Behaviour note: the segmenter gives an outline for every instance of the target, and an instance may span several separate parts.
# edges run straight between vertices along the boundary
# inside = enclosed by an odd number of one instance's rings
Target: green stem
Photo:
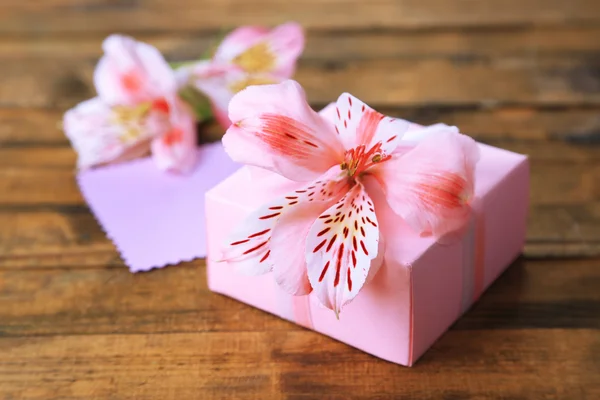
[[[194,87],[189,85],[180,90],[179,94],[182,100],[189,104],[193,110],[196,116],[197,120],[201,121],[205,121],[213,118],[210,100]]]

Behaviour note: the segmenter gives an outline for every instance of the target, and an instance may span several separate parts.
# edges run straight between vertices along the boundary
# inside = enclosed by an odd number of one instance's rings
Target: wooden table
[[[403,0],[399,1],[283,0],[170,0],[45,0],[2,0],[0,11],[0,399],[391,399],[600,399],[600,104],[600,0]],[[300,21],[308,30],[307,47],[297,75],[317,108],[347,90],[384,112],[424,123],[442,121],[457,125],[480,141],[531,155],[532,193],[527,245],[524,254],[412,369],[393,365],[207,290],[204,262],[200,260],[148,273],[130,274],[88,210],[74,182],[74,154],[58,125],[64,110],[93,95],[92,73],[104,35],[123,31],[158,46],[171,61],[191,59],[201,54],[221,28],[250,23],[272,25],[290,19]]]

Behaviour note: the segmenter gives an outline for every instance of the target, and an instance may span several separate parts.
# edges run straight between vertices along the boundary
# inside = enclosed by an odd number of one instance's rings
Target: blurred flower
[[[295,23],[285,23],[270,30],[260,27],[251,26],[238,28],[225,37],[210,60],[206,60],[186,65],[178,69],[177,73],[180,84],[184,87],[190,84],[210,98],[212,105],[213,114],[220,124],[225,128],[229,127],[230,123],[227,112],[229,102],[235,94],[250,85],[273,84],[289,78],[294,74],[296,61],[304,49],[304,35],[301,26]]]
[[[187,172],[193,167],[196,155],[196,140],[194,118],[189,107],[178,98],[175,74],[156,48],[128,37],[119,35],[111,35],[103,43],[104,55],[100,60],[95,70],[94,81],[99,96],[80,104],[66,113],[64,119],[64,129],[79,156],[78,165],[82,169],[104,164],[125,161],[145,155],[151,150],[159,168],[172,171]]]

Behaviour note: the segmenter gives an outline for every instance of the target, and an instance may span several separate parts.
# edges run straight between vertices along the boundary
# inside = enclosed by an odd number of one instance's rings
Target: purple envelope
[[[121,164],[112,165],[79,173],[77,179],[81,191],[93,213],[107,235],[114,243],[126,264],[132,272],[144,271],[206,256],[205,201],[205,193],[211,188],[237,170],[241,166],[232,161],[219,142],[201,146],[198,150],[198,163],[193,172],[187,175],[178,175],[159,170],[151,158],[144,158]]]

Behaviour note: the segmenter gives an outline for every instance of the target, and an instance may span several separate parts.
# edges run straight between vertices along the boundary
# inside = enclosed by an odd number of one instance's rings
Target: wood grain
[[[600,65],[599,61],[564,58],[540,59],[532,58],[493,63],[483,61],[461,62],[444,59],[376,59],[349,61],[333,61],[329,63],[302,62],[295,78],[306,88],[310,102],[324,104],[334,101],[343,90],[351,92],[367,103],[383,106],[421,106],[425,104],[480,105],[496,106],[505,104],[574,105],[600,105],[600,78],[596,73]],[[44,63],[31,63],[27,64],[9,63],[0,65],[0,105],[26,107],[69,107],[84,99],[94,97],[92,75],[94,63],[75,60],[67,64],[61,60],[49,60]]]
[[[530,103],[546,105],[568,104],[572,105],[587,104],[598,105],[600,82],[597,72],[600,67],[600,45],[596,39],[600,33],[599,28],[593,26],[560,30],[545,28],[469,31],[384,32],[316,33],[309,35],[307,49],[300,64],[297,78],[306,88],[312,102],[323,104],[334,100],[340,91],[348,90],[376,106],[409,106],[429,104],[477,104],[489,107],[509,103]],[[69,107],[82,99],[93,96],[92,69],[101,53],[101,36],[90,38],[85,37],[11,39],[0,41],[0,50],[11,62],[0,64],[0,104],[7,106],[54,107]],[[198,36],[189,35],[164,36],[153,34],[140,37],[158,46],[172,62],[198,58],[210,45],[212,36]]]
[[[498,399],[515,397],[594,398],[600,388],[595,376],[600,370],[596,360],[600,350],[598,313],[600,309],[598,260],[580,261],[520,261],[510,268],[492,287],[470,313],[441,338],[414,368],[409,370],[379,360],[322,336],[221,296],[207,293],[203,266],[199,264],[133,276],[122,269],[40,270],[33,274],[23,271],[0,272],[1,327],[0,393],[10,398],[81,398],[118,396],[122,398],[178,398],[197,392],[208,398],[272,396],[284,398],[313,398],[327,395],[333,398],[372,398],[377,394],[384,398],[391,393],[414,398],[449,396]],[[23,307],[9,307],[19,300]],[[315,376],[315,368],[325,373]],[[579,374],[585,368],[590,374]]]
[[[0,211],[0,269],[75,268],[84,268],[104,266],[111,267],[122,267],[123,263],[111,242],[107,239],[87,207],[79,206],[23,206],[19,208],[11,208]],[[534,207],[530,210],[527,239],[524,254],[531,257],[600,255],[600,203],[580,205],[542,205]]]
[[[568,23],[594,23],[600,19],[600,11],[595,0],[560,0],[544,1],[496,0],[481,2],[466,0],[456,0],[449,2],[442,0],[383,0],[368,3],[358,0],[307,0],[303,2],[291,2],[284,0],[258,0],[251,3],[240,1],[207,0],[200,3],[193,0],[177,0],[166,3],[159,0],[136,1],[94,0],[55,0],[45,1],[43,6],[12,0],[0,12],[0,34],[38,35],[47,33],[75,35],[80,32],[188,31],[217,30],[221,28],[247,24],[249,19],[255,24],[272,25],[288,20],[296,20],[309,29],[321,29],[416,28],[423,29],[428,28],[476,26],[554,25]]]
[[[600,160],[600,148],[586,146],[584,134],[575,138],[565,138],[550,140],[523,139],[487,137],[480,134],[472,134],[471,136],[483,143],[502,148],[522,154],[527,154],[532,161],[537,164],[564,162],[578,164],[593,165]],[[0,147],[0,166],[19,168],[33,168],[52,169],[57,168],[73,170],[77,156],[73,149],[62,139],[57,138],[58,142],[52,144],[19,142],[13,143],[5,143],[5,147]],[[582,143],[577,143],[577,139],[581,139]],[[222,129],[217,135],[222,136]],[[568,143],[572,139],[575,143]]]
[[[83,205],[84,201],[75,182],[74,171],[69,167],[62,166],[57,168],[20,166],[4,167],[0,172],[0,206],[33,205],[37,204],[46,205]],[[594,201],[598,198],[600,187],[600,165],[596,163],[585,164],[581,163],[567,163],[563,164],[542,162],[538,163],[534,161],[531,168],[531,201],[532,205],[585,203]],[[68,159],[72,160],[72,155],[68,153]],[[50,162],[56,164],[55,159]]]
[[[422,399],[451,398],[482,398],[489,399],[528,398],[595,399],[599,391],[593,372],[597,372],[597,364],[593,356],[598,347],[597,331],[585,329],[556,330],[536,330],[480,331],[481,340],[473,340],[473,331],[449,331],[419,363],[419,368],[405,369],[376,359],[309,331],[299,330],[287,333],[261,332],[234,333],[212,332],[158,335],[92,335],[2,339],[6,354],[0,362],[0,392],[7,398],[32,399],[62,398],[81,399],[116,397],[138,399],[193,398],[201,393],[204,399],[254,399],[258,398],[281,399],[387,399],[392,392],[396,398]],[[582,368],[592,373],[580,374]]]
[[[376,108],[387,115],[399,117],[423,124],[431,124],[443,121],[460,127],[462,131],[481,141],[503,145],[511,140],[515,146],[520,146],[519,140],[540,140],[544,142],[540,147],[546,145],[550,148],[561,145],[554,141],[561,140],[571,145],[563,146],[563,150],[571,151],[577,149],[578,143],[592,153],[596,150],[584,146],[600,141],[600,108],[592,107],[564,107],[534,108],[530,106],[488,107],[467,107],[440,105],[425,105],[421,107],[381,107],[375,104]],[[68,146],[68,142],[61,128],[61,121],[64,110],[58,109],[25,108],[0,108],[0,148],[19,146],[29,147],[58,146]],[[199,133],[211,140],[218,140],[223,133],[222,128],[215,126],[207,126]],[[314,107],[318,110],[326,104],[315,103]],[[561,158],[561,152],[557,152],[556,156]],[[529,146],[530,142],[523,145]]]
[[[575,58],[594,58],[600,48],[597,38],[600,33],[600,27],[595,25],[553,27],[531,26],[449,30],[445,29],[425,30],[363,30],[325,31],[307,30],[306,35],[306,47],[300,59],[314,61],[343,61],[384,58],[429,58],[446,58],[464,62],[471,60],[488,60],[502,58],[530,58],[560,56],[567,56]],[[94,61],[102,55],[101,43],[104,38],[104,34],[88,32],[84,35],[36,36],[0,36],[0,52],[6,60],[23,61],[39,59],[45,60],[79,60]],[[141,32],[135,34],[136,39],[149,43],[157,47],[169,60],[180,61],[196,59],[207,52],[218,42],[219,32],[179,32],[169,31],[163,33]]]
[[[124,268],[100,268],[101,263],[85,268],[51,268],[0,270],[0,336],[5,337],[64,335],[211,332],[290,331],[299,329],[294,325],[226,297],[208,292],[204,261],[196,261],[189,264],[149,273],[132,275]],[[459,330],[553,328],[569,328],[600,329],[600,292],[596,289],[600,283],[600,270],[598,260],[545,261],[520,259],[493,285],[471,312],[459,321],[454,328]],[[22,307],[13,307],[16,301]]]

